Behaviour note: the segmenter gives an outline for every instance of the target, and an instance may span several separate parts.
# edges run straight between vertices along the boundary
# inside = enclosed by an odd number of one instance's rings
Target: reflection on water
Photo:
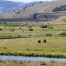
[[[66,59],[62,58],[53,58],[41,57],[32,57],[20,56],[0,56],[0,59],[3,60],[25,60],[38,61],[59,61],[66,62]]]

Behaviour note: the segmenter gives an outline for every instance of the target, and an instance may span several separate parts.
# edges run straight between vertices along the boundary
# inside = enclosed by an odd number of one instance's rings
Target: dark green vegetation
[[[63,6],[57,7],[54,9],[53,10],[54,12],[61,11],[66,11],[66,5],[61,5]]]

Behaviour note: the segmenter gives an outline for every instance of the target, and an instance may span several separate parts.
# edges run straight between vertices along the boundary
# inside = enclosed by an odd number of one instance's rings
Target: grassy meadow
[[[12,55],[27,56],[39,56],[54,57],[62,57],[66,58],[66,25],[65,21],[64,23],[52,23],[44,22],[46,23],[42,22],[18,22],[20,23],[16,22],[8,22],[6,23],[0,23],[1,27],[0,25],[0,55]]]

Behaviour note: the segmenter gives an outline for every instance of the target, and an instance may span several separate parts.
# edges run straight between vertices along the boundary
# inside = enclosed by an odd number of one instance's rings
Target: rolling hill
[[[66,4],[66,1],[64,0],[57,0],[59,1],[55,0],[53,1],[39,2],[37,2],[29,3],[22,7],[21,5],[16,9],[15,9],[11,11],[7,12],[8,13],[4,15],[7,15],[7,17],[0,17],[3,18],[8,18],[9,15],[9,18],[13,18],[14,20],[14,18],[19,19],[23,18],[21,19],[26,19],[30,20],[34,19],[35,15],[36,17],[36,19],[41,20],[54,20],[60,18],[64,16],[66,16],[66,11],[63,11],[53,12],[53,8],[54,10],[57,6],[58,7],[62,6]],[[64,6],[64,8],[65,8],[65,7]]]

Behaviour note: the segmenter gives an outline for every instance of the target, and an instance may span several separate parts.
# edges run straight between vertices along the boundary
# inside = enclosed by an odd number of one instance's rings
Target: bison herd
[[[46,43],[47,42],[46,39],[44,41],[43,39],[43,43]],[[38,40],[38,43],[41,43],[42,41],[41,40]]]

